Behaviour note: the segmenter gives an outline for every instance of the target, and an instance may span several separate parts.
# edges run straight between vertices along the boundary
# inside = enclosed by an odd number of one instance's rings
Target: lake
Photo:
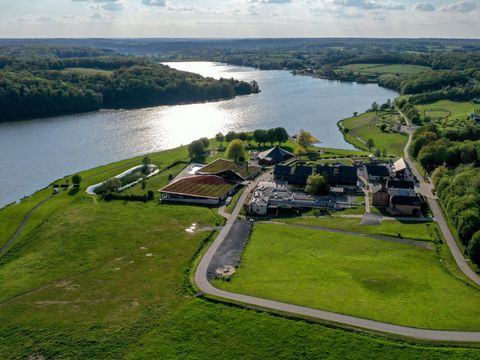
[[[65,175],[134,156],[175,147],[201,137],[213,137],[217,132],[242,131],[283,126],[292,134],[303,128],[309,130],[322,142],[322,146],[337,148],[352,148],[343,138],[336,125],[338,120],[352,115],[354,111],[363,112],[374,100],[381,104],[387,99],[396,97],[397,93],[374,84],[359,84],[325,80],[293,75],[287,71],[265,71],[210,62],[167,63],[173,67],[217,78],[223,77],[258,81],[262,93],[219,102],[188,105],[166,106],[134,110],[103,110],[98,112],[0,124],[0,207],[28,195]]]

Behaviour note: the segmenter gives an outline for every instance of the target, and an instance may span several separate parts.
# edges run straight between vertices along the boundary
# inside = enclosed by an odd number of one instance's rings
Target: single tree
[[[309,176],[307,180],[307,184],[305,188],[305,192],[314,195],[328,195],[330,189],[327,181],[325,177],[319,174],[314,174]]]
[[[315,138],[310,132],[303,129],[298,133],[297,138],[297,140],[300,145],[307,151],[309,146],[319,141]]]
[[[472,237],[469,243],[468,244],[467,251],[469,256],[473,263],[480,265],[480,231],[477,231]]]
[[[366,143],[367,146],[369,150],[373,150],[371,149],[374,148],[375,144],[374,145],[374,140],[371,138],[369,138]]]
[[[358,116],[358,112],[354,111],[356,112],[353,112],[353,116],[356,117]]]
[[[243,132],[241,132],[238,134],[238,138],[243,141],[245,141],[247,138],[247,133]]]
[[[72,176],[72,184],[77,187],[79,186],[82,180],[82,177],[80,175],[76,174],[77,175]]]
[[[371,111],[373,112],[377,112],[379,110],[379,106],[377,102],[374,101],[371,106]]]
[[[233,160],[238,163],[242,158],[245,159],[245,149],[244,144],[241,140],[237,139],[233,139],[230,143],[227,149],[226,154],[228,158]]]
[[[223,147],[223,141],[225,140],[225,136],[220,132],[215,135],[216,142],[217,141],[219,142],[221,147]]]
[[[286,142],[287,142],[289,137],[288,133],[285,128],[281,127],[278,127],[274,129],[274,133],[275,139],[278,143],[278,145],[281,145],[281,143]]]
[[[269,129],[267,133],[268,138],[268,142],[269,140],[271,146],[273,146],[276,140],[276,138],[275,129],[271,128],[273,129]]]
[[[194,140],[188,147],[188,151],[191,159],[194,160],[200,159],[204,157],[205,153],[205,148],[203,142],[200,140]]]
[[[238,134],[237,133],[233,131],[230,131],[226,134],[225,139],[227,142],[231,142],[233,140],[238,138]]]
[[[247,133],[247,136],[246,141],[248,142],[248,146],[251,147],[251,143],[254,139],[253,135],[251,133]]]
[[[148,171],[149,166],[151,163],[150,157],[146,156],[142,159],[143,168],[142,170],[145,175]]]
[[[209,139],[207,137],[203,137],[199,139],[203,144],[205,149],[207,149],[209,147],[210,143]]]
[[[255,130],[253,135],[254,139],[258,144],[260,147],[263,143],[264,146],[268,139],[268,134],[267,130],[260,129],[256,129],[258,130]]]

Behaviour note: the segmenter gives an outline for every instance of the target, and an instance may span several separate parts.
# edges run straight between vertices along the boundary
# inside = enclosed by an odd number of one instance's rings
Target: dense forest
[[[131,108],[171,104],[199,102],[225,99],[260,91],[255,81],[250,83],[229,79],[217,80],[186,72],[176,70],[144,58],[118,55],[107,55],[108,51],[89,49],[61,47],[57,48],[46,48],[38,47],[21,49],[0,46],[0,121],[7,121],[97,110],[101,108]]]
[[[437,190],[437,194],[447,215],[457,230],[460,239],[466,247],[471,259],[480,266],[480,125],[470,126],[459,129],[441,130],[432,124],[428,124],[416,130],[411,149],[412,156],[417,157],[422,166],[428,171],[432,173],[432,180]]]

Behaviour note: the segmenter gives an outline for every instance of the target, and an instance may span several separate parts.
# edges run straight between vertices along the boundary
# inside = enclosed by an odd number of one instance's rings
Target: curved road
[[[346,315],[267,299],[230,292],[216,288],[208,281],[207,274],[208,267],[215,253],[226,238],[250,191],[255,187],[257,183],[265,178],[265,173],[248,186],[238,201],[234,210],[228,219],[226,224],[201,260],[196,270],[195,281],[200,291],[205,294],[222,298],[237,303],[241,303],[268,311],[272,310],[321,320],[359,329],[365,329],[371,331],[422,340],[452,342],[480,342],[480,332],[454,331],[422,329],[397,325]],[[409,131],[409,139],[405,148],[405,158],[420,181],[421,191],[426,193],[429,204],[458,266],[471,280],[480,285],[480,277],[472,271],[466,262],[455,240],[448,227],[442,212],[427,183],[425,183],[408,156],[408,150],[412,137],[412,131]]]
[[[478,285],[480,285],[480,276],[472,270],[468,264],[449,227],[441,207],[435,195],[433,195],[432,189],[433,189],[432,185],[426,182],[410,158],[408,150],[412,140],[413,130],[409,120],[401,111],[400,113],[405,119],[409,129],[408,132],[409,138],[404,150],[404,158],[412,170],[415,176],[420,181],[420,193],[426,197],[434,218],[438,224],[445,240],[452,254],[457,265],[464,274],[472,281]]]

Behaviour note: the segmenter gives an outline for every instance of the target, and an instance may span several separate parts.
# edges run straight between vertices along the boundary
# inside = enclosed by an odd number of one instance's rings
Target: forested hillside
[[[435,125],[429,124],[416,130],[411,149],[412,156],[417,157],[421,164],[427,171],[432,172],[432,180],[437,190],[437,194],[445,211],[458,232],[459,238],[466,247],[468,254],[476,264],[480,266],[480,135],[480,127],[476,125],[454,130],[439,130]]]
[[[101,108],[131,108],[169,104],[190,103],[232,98],[238,95],[254,93],[259,91],[256,82],[248,83],[230,79],[217,80],[186,72],[179,71],[143,58],[117,55],[105,55],[104,51],[88,49],[70,48],[39,48],[18,50],[0,47],[0,121],[7,121],[97,110]]]

